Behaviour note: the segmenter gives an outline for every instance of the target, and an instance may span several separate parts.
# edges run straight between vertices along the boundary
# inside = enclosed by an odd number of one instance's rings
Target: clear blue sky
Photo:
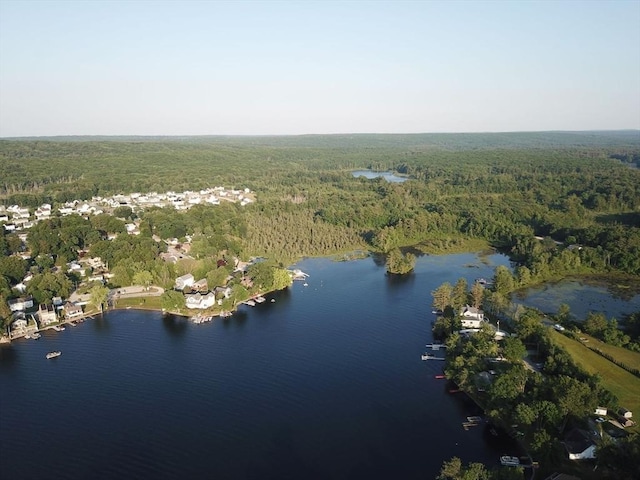
[[[640,129],[640,0],[618,1],[381,2],[350,1],[293,2],[51,1],[0,0],[0,137],[42,135],[151,135],[447,132]]]

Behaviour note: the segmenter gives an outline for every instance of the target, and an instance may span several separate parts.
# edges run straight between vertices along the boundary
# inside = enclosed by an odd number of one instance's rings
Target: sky
[[[0,0],[0,137],[76,135],[282,135],[344,133],[493,132],[522,131],[640,129],[640,0],[565,1],[288,1],[56,1]]]

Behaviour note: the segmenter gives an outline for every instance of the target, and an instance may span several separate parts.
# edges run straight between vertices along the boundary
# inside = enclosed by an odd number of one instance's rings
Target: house
[[[204,309],[212,307],[215,303],[215,295],[211,292],[205,295],[198,293],[191,295],[185,295],[185,306],[190,309]]]
[[[24,318],[20,318],[16,320],[11,324],[11,329],[13,333],[21,332],[27,329],[27,320]]]
[[[591,459],[595,458],[596,446],[586,431],[577,428],[570,431],[563,442],[567,451],[570,460],[574,460]]]
[[[73,304],[74,303],[68,302],[67,302],[64,307],[65,316],[67,319],[71,319],[80,316],[82,316],[83,312],[81,306]]]
[[[204,278],[194,283],[191,287],[192,290],[202,293],[204,292],[204,293],[208,292],[208,283],[206,278]]]
[[[39,304],[38,315],[40,320],[41,326],[46,326],[50,324],[58,321],[55,306],[53,305]]]
[[[461,322],[463,328],[471,329],[475,329],[480,328],[482,323],[484,320],[484,315],[483,311],[469,305],[465,305],[460,312]]]
[[[32,297],[21,297],[23,298],[13,299],[8,301],[9,308],[12,312],[23,311],[34,306],[33,299]]]
[[[231,288],[229,287],[219,287],[221,286],[214,288],[214,292],[216,296],[220,297],[224,297],[225,299],[229,298],[229,297],[231,293]]]
[[[182,290],[187,287],[191,287],[194,283],[195,279],[192,274],[187,274],[177,278],[175,281],[175,289],[180,290]]]

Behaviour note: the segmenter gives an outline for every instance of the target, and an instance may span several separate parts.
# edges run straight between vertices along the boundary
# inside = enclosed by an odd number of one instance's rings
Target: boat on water
[[[426,353],[425,353],[421,355],[421,359],[424,361],[425,360],[444,360],[446,359],[442,357],[438,357],[434,355]]]
[[[256,305],[256,302],[253,300],[247,300],[245,303],[250,306],[252,306],[252,307]]]
[[[41,334],[37,332],[36,332],[31,335],[32,340],[33,339],[37,339],[36,340],[40,338],[41,338]]]
[[[255,302],[260,303],[262,303],[266,301],[266,299],[264,297],[260,296],[255,298]]]
[[[228,312],[222,311],[224,312],[220,312],[219,316],[223,318],[228,317],[230,317],[232,314],[232,312]]]
[[[53,351],[46,354],[46,358],[49,359],[55,358],[61,355],[61,351]]]
[[[30,334],[25,334],[24,337],[26,339],[30,339],[32,338]]]
[[[500,463],[505,466],[520,466],[520,459],[517,457],[504,455],[500,457]]]

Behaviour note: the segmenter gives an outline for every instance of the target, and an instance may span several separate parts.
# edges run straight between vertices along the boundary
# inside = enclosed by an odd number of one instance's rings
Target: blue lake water
[[[391,172],[380,172],[369,170],[359,170],[351,172],[354,177],[364,177],[370,179],[383,178],[389,182],[396,183],[401,183],[407,181],[409,177],[403,177],[396,175]]]
[[[295,266],[310,274],[307,287],[298,282],[287,290],[268,296],[269,301],[252,308],[244,306],[230,318],[196,326],[184,319],[131,310],[115,311],[62,332],[46,332],[40,340],[20,340],[0,350],[0,447],[3,479],[213,478],[218,479],[434,479],[443,461],[454,456],[495,466],[501,453],[515,454],[513,442],[501,443],[480,427],[464,431],[461,422],[478,411],[462,394],[448,394],[445,381],[433,378],[441,372],[442,362],[419,360],[425,344],[431,342],[431,292],[446,280],[453,283],[462,275],[470,283],[477,277],[490,278],[496,265],[509,265],[506,256],[465,254],[419,257],[414,274],[401,278],[385,276],[384,263],[374,258],[348,262],[333,262],[327,259],[308,259]],[[61,357],[46,361],[46,352],[61,349]]]

